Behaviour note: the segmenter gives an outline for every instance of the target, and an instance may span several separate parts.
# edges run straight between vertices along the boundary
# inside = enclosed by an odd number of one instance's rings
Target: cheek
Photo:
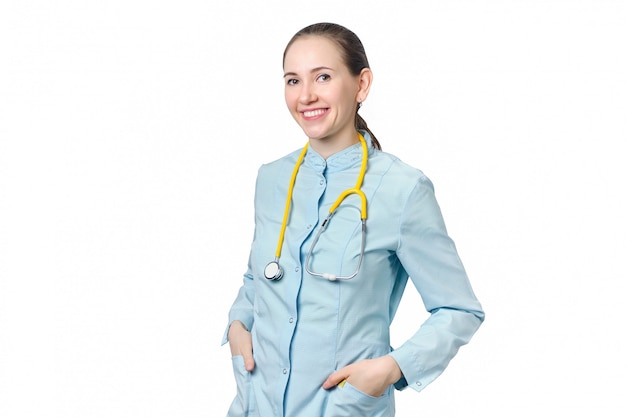
[[[285,90],[285,95],[284,93],[285,101],[287,106],[290,111],[295,111],[295,109],[297,105],[297,96],[298,95],[294,94],[293,90]]]
[[[335,107],[339,107],[343,113],[344,112],[353,105],[353,99],[354,95],[352,91],[346,88],[344,88],[339,90],[335,90],[326,95],[327,101],[335,104]]]
[[[352,98],[351,96],[347,95],[346,95],[342,98],[341,105],[341,110],[342,114],[346,117],[351,117],[356,111],[356,103]]]

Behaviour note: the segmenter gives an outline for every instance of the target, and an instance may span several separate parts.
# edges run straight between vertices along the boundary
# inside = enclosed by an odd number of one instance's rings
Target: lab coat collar
[[[307,166],[317,171],[325,171],[330,172],[339,171],[353,167],[356,164],[360,164],[362,160],[362,147],[360,142],[332,155],[327,159],[325,159],[318,153],[309,146],[303,163]],[[371,141],[371,137],[368,132],[361,130],[360,132],[364,137],[368,150],[369,155],[371,155],[373,149]]]

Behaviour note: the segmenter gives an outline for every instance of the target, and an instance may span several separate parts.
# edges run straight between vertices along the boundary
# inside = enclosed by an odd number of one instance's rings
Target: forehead
[[[343,65],[345,66],[340,52],[339,46],[334,42],[326,37],[317,35],[309,35],[296,39],[290,46],[285,55],[284,70],[294,70],[300,68],[314,68],[322,66],[333,68]]]

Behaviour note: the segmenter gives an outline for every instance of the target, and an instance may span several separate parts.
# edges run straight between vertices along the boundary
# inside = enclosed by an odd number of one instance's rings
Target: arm
[[[431,314],[414,335],[399,348],[390,353],[402,371],[403,379],[395,386],[400,389],[408,385],[417,390],[421,390],[440,375],[461,346],[468,342],[484,320],[484,312],[471,287],[464,268],[459,258],[454,244],[448,235],[430,180],[423,175],[407,200],[401,225],[400,238],[397,255],[420,294],[426,308]]]
[[[229,343],[232,357],[239,355],[243,356],[246,369],[251,372],[254,367],[254,361],[252,355],[252,338],[249,330],[253,325],[253,313],[254,285],[252,276],[249,272],[244,275],[244,282],[229,312],[229,321],[222,340],[222,345]]]
[[[249,269],[248,268],[248,272],[244,275],[243,284],[240,288],[237,296],[228,314],[228,324],[222,340],[222,345],[226,344],[230,339],[229,334],[232,324],[236,321],[240,322],[242,328],[248,332],[252,328],[254,319],[253,314],[254,286],[253,277]]]
[[[252,252],[248,260],[247,270],[243,277],[243,283],[238,292],[238,294],[228,314],[229,319],[227,327],[222,340],[222,345],[229,343],[232,356],[243,355],[246,370],[251,371],[254,367],[254,361],[252,355],[252,338],[250,332],[254,323],[254,308],[255,288],[251,262]],[[255,192],[255,208],[256,206],[256,195],[259,194]],[[258,186],[258,176],[257,178],[257,188]]]

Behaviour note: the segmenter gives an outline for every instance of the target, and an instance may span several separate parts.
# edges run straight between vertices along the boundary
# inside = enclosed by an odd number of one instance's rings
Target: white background
[[[626,35],[626,2],[605,0],[571,1],[291,1],[3,0],[0,6],[0,416],[191,417],[224,415],[235,393],[228,346],[220,346],[228,309],[241,282],[253,229],[252,196],[257,167],[303,145],[306,139],[288,114],[283,101],[281,57],[285,44],[299,28],[318,21],[334,21],[355,30],[365,45],[375,77],[373,89],[361,112],[386,149],[424,171],[433,181],[447,224],[487,315],[487,321],[441,377],[420,394],[408,390],[397,394],[398,416],[569,415],[624,416],[625,243]],[[395,345],[412,333],[426,316],[414,289],[409,287],[393,329]]]

